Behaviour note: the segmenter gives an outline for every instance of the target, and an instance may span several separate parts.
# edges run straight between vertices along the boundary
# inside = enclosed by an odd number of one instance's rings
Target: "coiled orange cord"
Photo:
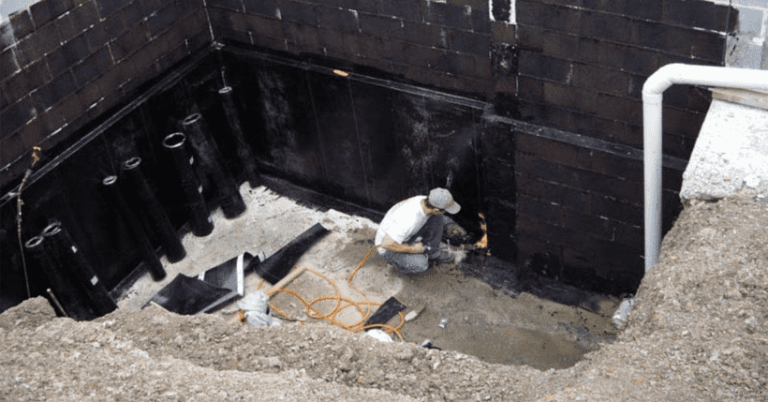
[[[309,302],[293,290],[284,288],[277,290],[277,293],[286,293],[295,297],[304,304],[306,308],[305,312],[311,318],[327,321],[334,325],[354,333],[362,331],[369,328],[380,327],[384,329],[386,333],[395,333],[401,341],[404,340],[400,331],[405,322],[405,318],[402,312],[398,313],[401,320],[397,326],[393,326],[388,324],[377,324],[365,325],[364,322],[371,314],[371,307],[381,305],[382,303],[372,301],[359,289],[353,285],[353,279],[356,274],[367,262],[370,257],[377,248],[372,247],[366,254],[350,275],[348,279],[348,283],[351,288],[361,294],[365,299],[363,302],[342,296],[339,288],[333,281],[323,274],[317,271],[308,268],[307,271],[319,276],[329,283],[336,291],[336,295],[324,295]],[[339,313],[349,307],[356,307],[362,316],[362,319],[352,324],[347,324],[337,319]],[[319,310],[313,305],[325,300],[336,300],[335,307],[328,312],[324,313]],[[270,301],[269,305],[272,310],[287,318],[291,317],[276,307]],[[259,284],[259,289],[263,283],[263,279]]]

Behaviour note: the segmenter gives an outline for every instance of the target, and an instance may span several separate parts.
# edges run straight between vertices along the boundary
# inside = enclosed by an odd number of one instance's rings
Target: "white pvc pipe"
[[[649,77],[643,86],[644,154],[644,189],[645,205],[644,209],[645,241],[645,271],[648,272],[658,261],[661,239],[661,228],[662,206],[661,202],[662,188],[662,106],[663,92],[674,84],[702,85],[710,87],[723,87],[768,90],[768,71],[763,70],[678,64],[670,64],[662,67]]]

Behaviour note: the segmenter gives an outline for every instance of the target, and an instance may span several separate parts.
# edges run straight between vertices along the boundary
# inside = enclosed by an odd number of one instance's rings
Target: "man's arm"
[[[386,234],[385,234],[380,245],[382,247],[388,250],[396,252],[417,254],[426,252],[427,248],[420,242],[413,244],[402,244],[397,242]]]

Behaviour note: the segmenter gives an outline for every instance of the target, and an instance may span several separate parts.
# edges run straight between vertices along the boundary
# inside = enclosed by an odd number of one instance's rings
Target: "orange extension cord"
[[[364,323],[371,313],[371,307],[381,305],[381,303],[372,301],[359,289],[353,285],[353,279],[357,272],[363,267],[375,250],[373,246],[366,254],[350,275],[348,279],[349,286],[364,297],[366,301],[358,301],[342,296],[338,287],[333,281],[323,274],[317,271],[308,268],[307,271],[319,276],[326,280],[336,291],[336,295],[324,295],[309,302],[293,290],[283,288],[277,290],[277,293],[286,293],[294,296],[306,306],[306,313],[310,318],[328,321],[332,324],[354,333],[362,331],[369,328],[380,327],[384,329],[386,333],[395,333],[401,341],[404,340],[400,331],[405,322],[405,318],[402,312],[398,313],[401,319],[400,323],[396,326],[385,324],[377,324],[365,325]],[[339,313],[349,307],[356,307],[362,316],[362,319],[353,324],[347,324],[341,321],[336,318]],[[324,300],[336,300],[335,306],[331,311],[324,313],[317,309],[314,305]],[[272,310],[285,317],[290,319],[290,316],[276,307],[270,301],[269,305]],[[259,289],[264,282],[263,278],[259,284]]]

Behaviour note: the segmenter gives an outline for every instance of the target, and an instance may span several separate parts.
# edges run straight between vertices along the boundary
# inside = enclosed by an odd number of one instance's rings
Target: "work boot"
[[[438,251],[433,254],[429,256],[429,260],[436,263],[441,264],[447,264],[455,262],[455,255],[451,250],[441,247]]]

